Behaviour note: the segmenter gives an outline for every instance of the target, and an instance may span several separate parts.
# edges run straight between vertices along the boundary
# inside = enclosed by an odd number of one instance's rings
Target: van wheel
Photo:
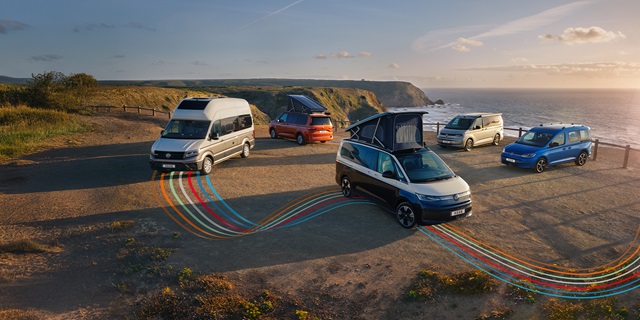
[[[305,142],[303,137],[302,134],[298,133],[296,136],[296,140],[299,145],[304,145]]]
[[[241,156],[242,158],[246,158],[249,157],[250,153],[250,147],[249,143],[245,143],[242,150]]]
[[[343,176],[340,183],[341,189],[342,192],[345,197],[349,198],[353,196],[353,191],[354,187],[352,185],[350,180],[348,176]]]
[[[535,172],[539,173],[543,172],[547,164],[547,162],[545,158],[541,158],[537,160],[534,168]]]
[[[588,155],[586,151],[581,151],[577,158],[576,159],[575,163],[577,164],[575,165],[581,166],[585,165],[588,159]]]
[[[493,141],[493,145],[498,146],[500,141],[500,134],[496,134],[494,137]]]
[[[211,173],[212,171],[213,165],[213,161],[211,157],[208,156],[203,159],[202,166],[200,171],[202,174],[207,175]]]
[[[277,134],[274,128],[270,129],[270,136],[273,140],[274,139],[278,138]]]
[[[412,206],[409,202],[401,202],[396,209],[396,217],[401,226],[409,229],[413,228],[416,224],[416,216],[414,210]]]
[[[473,140],[471,139],[467,139],[464,146],[464,150],[466,151],[470,151],[473,147]]]

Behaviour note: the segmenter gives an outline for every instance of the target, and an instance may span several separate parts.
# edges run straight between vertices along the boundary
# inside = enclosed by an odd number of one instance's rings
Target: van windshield
[[[517,140],[516,143],[521,144],[539,147],[546,145],[550,141],[554,134],[543,132],[528,131]]]
[[[445,128],[449,129],[462,130],[466,130],[470,128],[473,123],[475,119],[473,118],[456,117],[450,121],[445,127]]]
[[[396,157],[404,169],[410,181],[414,183],[422,183],[453,178],[455,175],[451,169],[446,165],[442,159],[432,152],[421,152],[419,153],[398,154]]]
[[[162,133],[162,138],[177,139],[204,139],[207,135],[208,130],[211,122],[210,121],[188,120],[171,120],[165,129]]]

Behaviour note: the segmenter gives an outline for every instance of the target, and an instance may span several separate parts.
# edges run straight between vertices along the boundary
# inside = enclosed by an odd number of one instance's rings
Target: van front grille
[[[180,160],[184,158],[184,152],[177,152],[161,151],[157,151],[154,153],[154,157],[157,158],[163,159]]]

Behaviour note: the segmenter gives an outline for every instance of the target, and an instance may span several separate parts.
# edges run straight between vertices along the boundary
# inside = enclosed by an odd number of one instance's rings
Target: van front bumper
[[[176,162],[156,161],[150,158],[150,167],[152,170],[165,171],[196,171],[201,169],[201,163],[195,162],[184,163],[182,162]]]
[[[518,168],[530,169],[535,167],[536,162],[537,158],[536,157],[526,158],[514,154],[502,152],[501,157],[501,163],[506,165],[520,167]]]
[[[462,147],[463,145],[463,140],[462,138],[458,139],[452,139],[437,137],[437,144],[441,146],[447,146],[458,147]]]
[[[456,207],[452,207],[444,209],[435,209],[432,207],[425,207],[422,204],[421,220],[421,224],[425,225],[455,220],[462,218],[472,216],[472,205],[470,201],[469,203]]]

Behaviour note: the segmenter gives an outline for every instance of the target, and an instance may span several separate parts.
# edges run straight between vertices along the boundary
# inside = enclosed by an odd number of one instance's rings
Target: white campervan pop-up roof
[[[237,98],[208,98],[187,98],[181,101],[175,110],[172,116],[172,119],[192,120],[214,120],[214,117],[221,118],[235,115],[239,113],[244,113],[251,114],[248,102],[246,100]]]

